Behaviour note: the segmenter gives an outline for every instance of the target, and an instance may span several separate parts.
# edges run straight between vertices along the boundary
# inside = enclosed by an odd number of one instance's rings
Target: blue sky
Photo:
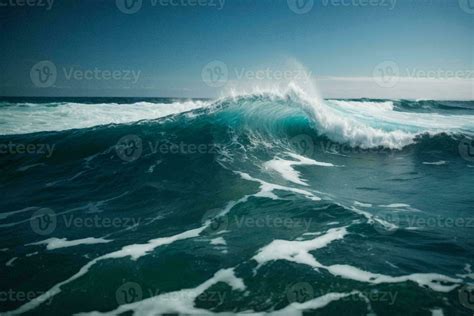
[[[296,61],[305,67],[304,71],[310,73],[324,97],[363,97],[450,98],[473,99],[472,72],[474,68],[474,1],[469,0],[218,0],[106,0],[60,1],[51,2],[49,10],[47,0],[38,0],[46,6],[17,6],[22,0],[0,0],[0,23],[2,55],[0,62],[0,95],[65,96],[141,96],[210,97],[218,95],[229,86],[249,83],[253,86],[281,80],[281,71],[296,71],[291,64]],[[56,77],[44,88],[33,80],[41,61],[50,61],[55,67]],[[214,61],[225,66],[225,81],[217,87],[206,81],[206,65]],[[398,78],[395,82],[380,82],[373,76],[381,70]],[[127,1],[134,12],[123,13],[123,1]]]

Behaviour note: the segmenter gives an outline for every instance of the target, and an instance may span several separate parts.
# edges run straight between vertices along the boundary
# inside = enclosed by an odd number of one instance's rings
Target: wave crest
[[[145,102],[130,104],[90,104],[68,103],[45,104],[6,106],[0,108],[3,123],[0,127],[0,134],[7,135],[94,127],[98,125],[117,124],[129,124],[143,120],[155,120],[172,115],[182,115],[189,112],[200,116],[207,115],[211,121],[215,119],[223,120],[225,125],[231,125],[237,129],[242,129],[254,135],[263,132],[271,135],[272,141],[276,141],[290,132],[310,128],[319,135],[327,137],[333,141],[355,147],[367,148],[382,147],[393,149],[400,149],[415,142],[421,135],[457,134],[474,135],[474,122],[472,113],[460,115],[458,110],[455,115],[449,113],[404,111],[394,105],[394,101],[368,100],[323,100],[311,89],[304,89],[291,82],[285,89],[255,89],[251,92],[233,92],[228,96],[213,101],[201,101],[195,100],[175,102],[168,104],[160,104]]]
[[[305,117],[319,135],[323,135],[336,142],[348,144],[353,147],[370,148],[383,146],[392,149],[400,149],[415,142],[421,135],[458,134],[472,134],[474,130],[474,121],[472,115],[455,115],[435,113],[418,113],[397,111],[392,101],[360,101],[338,100],[325,100],[309,95],[295,85],[290,85],[288,89],[282,93],[271,91],[239,95],[221,99],[213,105],[218,108],[224,107],[223,111],[230,112],[238,112],[244,118],[243,122],[247,125],[251,124],[252,128],[259,129],[263,127],[268,131],[277,132],[281,130],[281,125]]]

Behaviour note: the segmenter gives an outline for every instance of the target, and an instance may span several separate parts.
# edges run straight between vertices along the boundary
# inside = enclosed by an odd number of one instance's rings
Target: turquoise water
[[[3,194],[0,203],[1,314],[62,315],[94,313],[149,315],[162,314],[254,313],[336,315],[472,315],[474,311],[473,271],[474,188],[474,103],[462,101],[354,100],[314,100],[293,91],[285,95],[259,94],[213,100],[128,99],[3,99],[0,106],[0,183]]]

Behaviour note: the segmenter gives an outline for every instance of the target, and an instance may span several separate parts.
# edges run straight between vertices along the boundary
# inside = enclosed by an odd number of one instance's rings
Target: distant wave
[[[112,124],[122,124],[135,122],[146,119],[155,119],[174,114],[192,110],[206,106],[208,103],[204,101],[187,101],[168,104],[160,103],[140,102],[129,104],[105,103],[94,104],[57,102],[51,103],[33,103],[3,104],[0,108],[0,135],[23,134],[48,131],[59,131],[71,129],[88,128],[101,125]]]

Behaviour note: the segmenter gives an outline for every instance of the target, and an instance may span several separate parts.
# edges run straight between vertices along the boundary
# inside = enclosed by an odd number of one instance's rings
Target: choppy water
[[[473,271],[474,237],[474,102],[446,102],[394,100],[320,100],[306,96],[304,92],[294,89],[282,94],[260,93],[213,100],[41,99],[3,99],[0,106],[0,184],[3,195],[0,204],[1,313],[65,315],[87,313],[151,315],[162,314],[254,313],[340,315],[471,315],[474,311]]]

